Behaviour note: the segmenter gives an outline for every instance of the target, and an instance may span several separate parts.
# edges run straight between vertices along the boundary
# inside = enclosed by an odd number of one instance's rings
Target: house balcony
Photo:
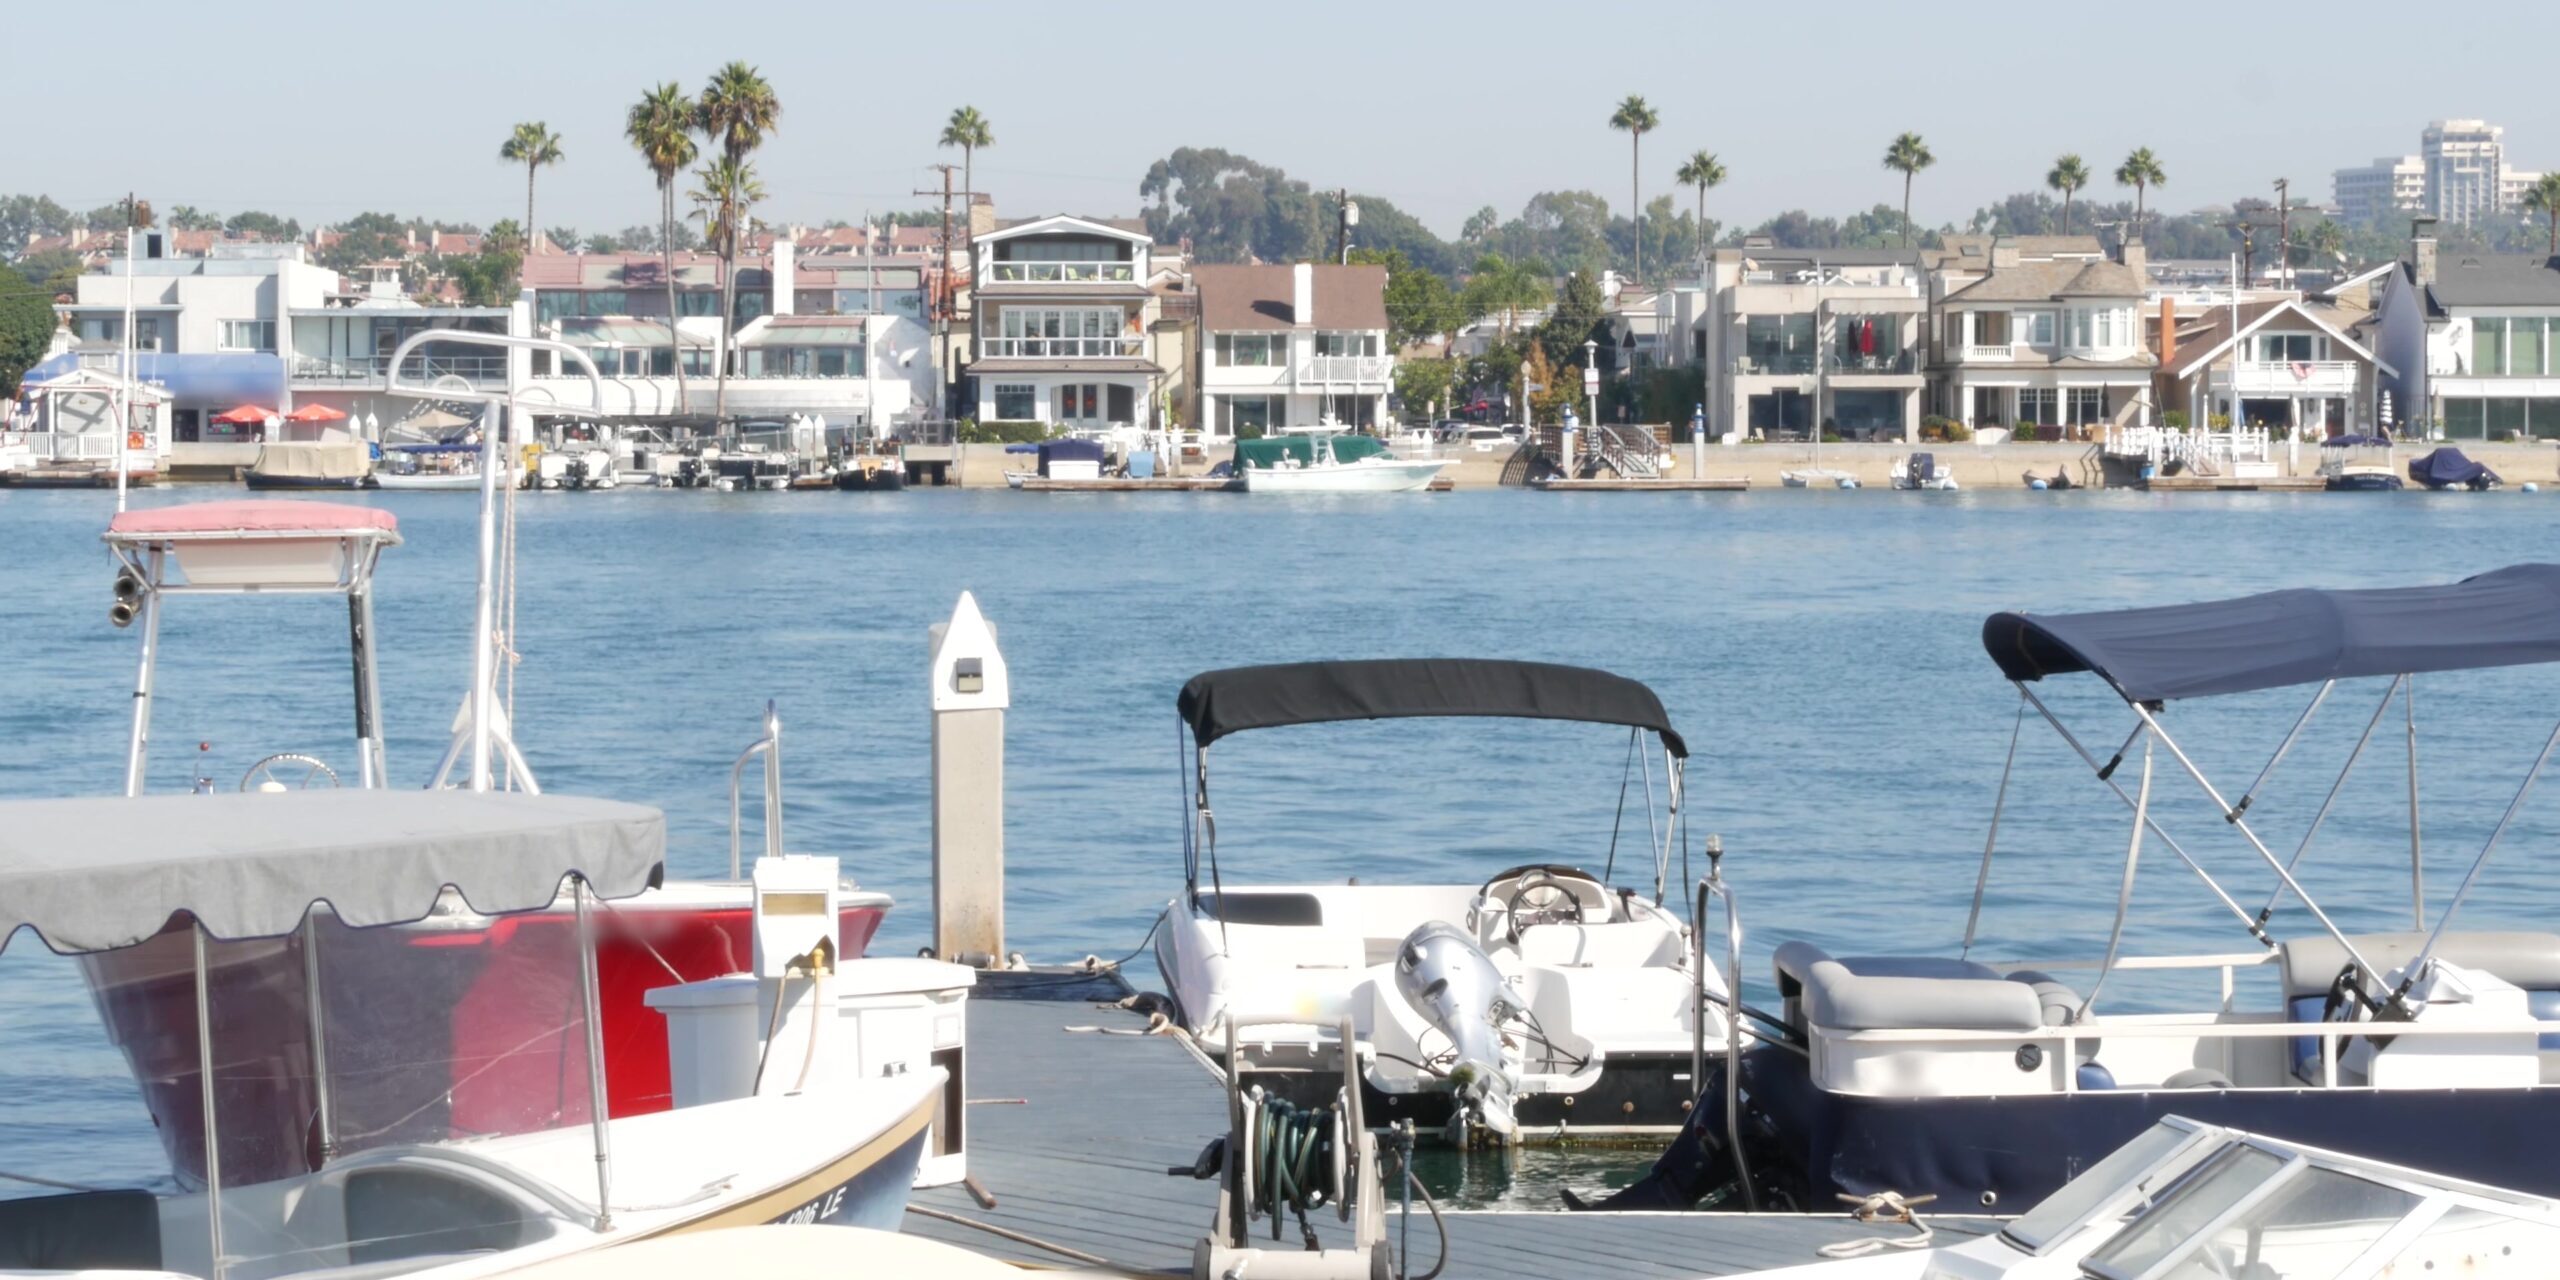
[[[386,354],[368,357],[329,358],[297,356],[291,360],[289,377],[294,385],[320,388],[377,387],[387,384],[392,359]],[[405,382],[431,384],[444,377],[458,377],[476,387],[489,384],[504,385],[508,379],[508,357],[502,355],[427,356],[413,354],[400,369]]]
[[[1804,377],[1820,374],[1836,377],[1916,376],[1920,370],[1917,351],[1906,350],[1865,354],[1835,354],[1820,358],[1811,353],[1787,353],[1768,358],[1736,357],[1731,372],[1737,376]]]
[[[1389,380],[1393,363],[1392,358],[1364,356],[1315,356],[1299,361],[1294,369],[1295,381],[1300,384],[1382,384]]]
[[[1115,335],[1106,337],[1052,338],[1019,338],[983,337],[977,340],[977,357],[991,359],[1018,358],[1042,359],[1117,358],[1145,357],[1146,339],[1144,335]]]
[[[2010,362],[2017,358],[2015,346],[2008,344],[1987,345],[1981,344],[1966,344],[1959,349],[1959,359],[1966,363],[1991,362]]]
[[[2355,394],[2360,384],[2359,364],[2349,361],[2282,362],[2242,361],[2238,370],[2238,385],[2243,396],[2341,396]],[[2207,372],[2212,389],[2227,392],[2233,380],[2232,366],[2226,361],[2211,366]]]
[[[994,261],[988,265],[989,282],[999,284],[1050,284],[1135,283],[1137,279],[1135,263],[1116,261],[1017,261]]]

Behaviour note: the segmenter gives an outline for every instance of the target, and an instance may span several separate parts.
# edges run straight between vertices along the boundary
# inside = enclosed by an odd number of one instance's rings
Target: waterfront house
[[[2330,435],[2371,433],[2379,425],[2374,415],[2380,369],[2373,352],[2349,331],[2357,316],[2291,295],[2204,308],[2182,317],[2173,301],[2163,301],[2154,402],[2164,410],[2182,410],[2193,424],[2206,424],[2217,414],[2238,425],[2288,429],[2296,439],[2318,439]]]
[[[2380,379],[2400,422],[2424,421],[2433,435],[2459,440],[2560,437],[2560,313],[2560,256],[2467,254],[2440,256],[2432,235],[2420,235],[2412,240],[2408,255],[2383,277],[2375,324],[2377,355],[2391,369]]]
[[[1938,411],[1976,430],[2025,426],[2087,428],[2148,424],[2156,358],[2146,345],[2139,314],[2147,286],[2147,260],[2141,241],[2128,241],[2112,256],[2090,236],[1949,236],[1930,275]]]
[[[214,415],[243,402],[290,409],[279,341],[293,309],[318,307],[338,286],[337,274],[307,261],[299,244],[216,243],[205,258],[164,257],[167,241],[156,232],[141,236],[143,256],[129,264],[121,256],[78,280],[72,301],[58,306],[73,347],[27,371],[28,381],[43,381],[85,366],[114,371],[120,357],[128,300],[133,314],[134,377],[167,393],[172,442],[226,441],[233,429],[209,422]]]
[[[972,413],[979,421],[1037,422],[1053,429],[1100,429],[1157,422],[1156,397],[1166,370],[1155,357],[1154,331],[1161,314],[1150,235],[1135,221],[1053,215],[1001,225],[977,235],[970,265],[968,310],[974,330],[964,364]]]
[[[387,396],[393,354],[403,343],[423,332],[448,330],[503,334],[513,331],[513,308],[421,304],[402,291],[398,262],[372,265],[362,287],[331,289],[315,303],[297,303],[286,308],[286,373],[291,405],[321,403],[345,413],[353,424],[387,430],[425,409],[425,401]],[[403,383],[432,385],[472,395],[502,391],[510,384],[508,355],[485,346],[429,342],[414,350],[401,370]]]
[[[1709,437],[1805,439],[1818,423],[1846,439],[1909,440],[1917,436],[1926,384],[1921,358],[1926,283],[1918,255],[1897,250],[1783,250],[1761,237],[1739,246],[1715,249],[1700,288],[1675,290],[1670,308],[1673,328],[1686,336],[1686,358],[1704,365]]]
[[[1203,434],[1212,439],[1325,425],[1354,429],[1375,428],[1388,421],[1386,401],[1393,388],[1394,354],[1388,343],[1384,266],[1299,263],[1292,265],[1201,265],[1192,269],[1200,307],[1198,393]]]

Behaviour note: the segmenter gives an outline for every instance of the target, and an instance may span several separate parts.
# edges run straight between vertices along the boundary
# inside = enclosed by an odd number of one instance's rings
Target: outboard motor
[[[1452,1124],[1473,1123],[1492,1131],[1507,1143],[1517,1135],[1513,1101],[1518,1084],[1503,1055],[1500,1027],[1516,1014],[1502,977],[1488,956],[1465,934],[1447,923],[1433,922],[1417,927],[1399,944],[1394,979],[1399,996],[1452,1043],[1455,1059],[1448,1076],[1461,1103]]]

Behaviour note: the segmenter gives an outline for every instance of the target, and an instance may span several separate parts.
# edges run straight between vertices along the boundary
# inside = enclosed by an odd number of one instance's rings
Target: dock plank
[[[915,1204],[1098,1257],[1132,1274],[1188,1273],[1193,1244],[1213,1225],[1216,1183],[1166,1176],[1168,1166],[1187,1166],[1228,1121],[1218,1078],[1201,1057],[1173,1036],[1069,1031],[1071,1026],[1142,1032],[1145,1019],[1105,1003],[1115,988],[989,975],[968,1013],[967,1141],[971,1174],[998,1202],[985,1210],[960,1186],[917,1192]],[[1607,1275],[1613,1280],[1724,1276],[1816,1261],[1818,1246],[1859,1237],[1906,1235],[1907,1228],[1863,1226],[1841,1217],[1719,1213],[1588,1214],[1457,1211],[1447,1213],[1450,1280],[1546,1280],[1550,1277]],[[1015,1263],[1046,1267],[1076,1265],[1063,1255],[959,1223],[911,1213],[906,1230]],[[1417,1201],[1409,1237],[1418,1272],[1437,1250],[1432,1223]],[[1997,1228],[1988,1218],[1931,1218],[1943,1241]],[[1327,1245],[1348,1245],[1350,1230],[1328,1211],[1315,1224]],[[1294,1223],[1283,1230],[1285,1249],[1298,1239]],[[1400,1232],[1391,1211],[1390,1239]]]

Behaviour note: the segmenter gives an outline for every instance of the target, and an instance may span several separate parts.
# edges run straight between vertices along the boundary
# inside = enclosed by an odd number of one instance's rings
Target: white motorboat
[[[1692,1102],[1702,1057],[1722,1061],[1732,1045],[1721,984],[1694,971],[1691,928],[1659,900],[1674,843],[1687,837],[1681,800],[1686,748],[1654,694],[1637,682],[1591,669],[1492,660],[1430,659],[1307,663],[1206,672],[1185,684],[1177,706],[1196,750],[1183,887],[1159,923],[1156,954],[1181,1024],[1203,1045],[1222,1052],[1231,1019],[1258,1024],[1238,1064],[1247,1082],[1310,1106],[1330,1101],[1339,1079],[1342,1019],[1350,1019],[1368,1113],[1523,1141],[1675,1130]],[[1653,893],[1612,885],[1616,847],[1599,873],[1553,862],[1509,868],[1476,883],[1404,884],[1365,875],[1355,884],[1225,881],[1207,801],[1207,748],[1224,736],[1247,729],[1364,719],[1479,716],[1572,720],[1625,727],[1632,773],[1642,761],[1650,848],[1629,862]],[[1635,747],[1649,733],[1662,751],[1669,820],[1654,821],[1652,755]]]
[[[1782,486],[1790,488],[1833,488],[1851,490],[1861,488],[1861,483],[1853,474],[1842,470],[1827,468],[1783,469],[1780,474]]]
[[[474,443],[385,445],[373,476],[375,486],[383,490],[477,492],[480,488],[480,447]]]
[[[1826,1246],[1830,1260],[1743,1274],[1760,1280],[2287,1280],[2292,1277],[2362,1280],[2455,1276],[2485,1280],[2526,1280],[2549,1275],[2560,1252],[2560,1204],[2552,1199],[2455,1179],[2279,1137],[2172,1116],[2151,1126],[1995,1233],[1943,1245],[1896,1200],[1858,1198],[1860,1217],[1881,1223],[1907,1222],[1910,1230]]]
[[[1761,1202],[1811,1207],[1886,1190],[1979,1206],[2031,1204],[2159,1117],[2170,1114],[2276,1132],[2355,1154],[2546,1195],[2560,1195],[2560,1054],[2560,934],[2528,915],[2522,931],[2482,932],[2481,875],[2553,751],[2545,744],[2450,894],[2424,895],[2419,793],[2408,785],[2409,902],[2354,902],[2358,918],[2411,920],[2408,932],[2353,932],[2304,885],[2326,821],[2358,762],[2387,717],[2408,720],[2408,780],[2419,776],[2413,679],[2560,660],[2560,565],[2528,563],[2441,585],[2354,590],[2289,590],[2230,600],[2076,614],[1998,613],[1983,624],[1982,647],[2019,693],[2019,724],[2040,715],[2131,818],[2112,928],[2070,960],[1992,952],[1989,881],[2011,776],[2003,774],[1959,951],[1952,955],[1835,955],[1801,938],[1780,944],[1772,957],[1785,1049],[1755,1049],[1707,1086],[1725,1105],[1706,1105],[1634,1204],[1682,1204],[1740,1182]],[[2166,727],[2176,702],[2305,687],[2308,703],[2243,791],[2224,791]],[[2124,939],[2143,855],[2165,854],[2196,877],[2242,938],[2228,952],[2130,955]],[[2360,686],[2378,696],[2320,805],[2274,837],[2255,802],[2331,696]],[[2170,833],[2159,816],[2171,781],[2157,773],[2183,773],[2205,801],[2206,822],[2272,877],[2261,903]],[[2060,711],[2094,715],[2094,699],[2048,702],[2038,684],[2086,671],[2119,697],[2126,715],[2087,746]],[[2102,998],[2110,981],[2146,983],[2140,1011],[2114,1009]],[[2297,902],[2310,936],[2280,936],[2278,909]],[[2049,903],[2019,932],[2037,940],[2055,937]]]
[[[1426,489],[1455,460],[1399,458],[1385,451],[1383,444],[1370,437],[1317,434],[1307,434],[1238,442],[1236,471],[1246,492],[1307,493],[1409,492]]]
[[[1951,469],[1937,462],[1932,453],[1916,452],[1895,460],[1891,472],[1893,489],[1905,491],[1952,491],[1960,488]]]
[[[679,1231],[783,1221],[895,1226],[940,1105],[945,1073],[919,1056],[909,1072],[863,1070],[873,1027],[849,1027],[821,974],[830,940],[823,916],[793,913],[810,887],[833,879],[832,858],[760,861],[757,974],[733,979],[740,1017],[669,1017],[660,1034],[684,1048],[680,1106],[657,1114],[609,1118],[594,918],[663,876],[664,821],[654,809],[586,798],[444,791],[308,790],[273,793],[0,801],[0,942],[27,926],[55,951],[95,959],[146,951],[149,962],[108,968],[191,996],[139,1031],[182,1045],[176,1077],[199,1102],[173,1135],[197,1155],[172,1191],[105,1189],[0,1201],[0,1267],[14,1273],[150,1272],[223,1280],[264,1280],[301,1274],[478,1277]],[[500,955],[470,943],[491,921],[551,910],[568,903],[576,929]],[[302,1032],[283,1044],[260,1035],[280,984],[300,994]],[[282,1076],[299,1081],[316,1106],[280,1117],[257,1104]],[[413,946],[420,931],[450,926],[459,945]],[[771,1020],[755,1015],[759,997],[776,1002]],[[308,1159],[275,1160],[279,1144]]]

